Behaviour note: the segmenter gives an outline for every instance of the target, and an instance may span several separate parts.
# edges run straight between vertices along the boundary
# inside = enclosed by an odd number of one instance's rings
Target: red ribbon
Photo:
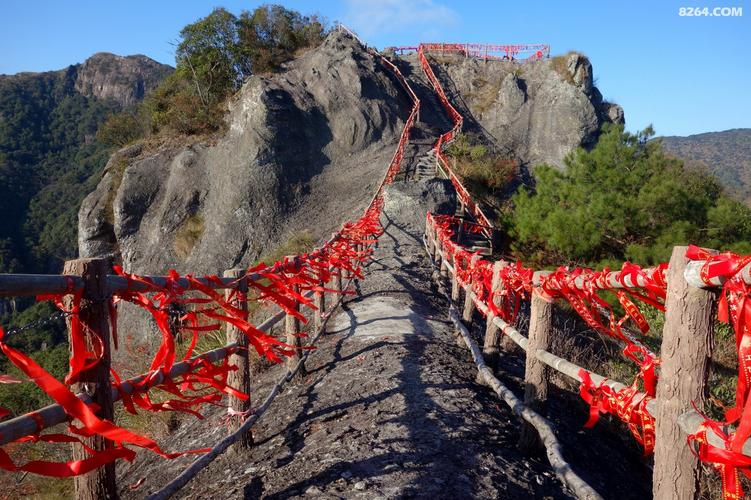
[[[741,498],[743,493],[738,476],[739,469],[749,476],[751,459],[742,454],[743,445],[751,435],[751,398],[749,393],[751,389],[751,299],[751,286],[746,284],[741,271],[751,263],[751,255],[743,256],[730,252],[713,254],[705,249],[690,245],[685,256],[692,260],[705,260],[699,274],[704,283],[711,284],[712,278],[721,278],[723,282],[718,308],[718,319],[723,322],[732,324],[735,332],[739,369],[734,407],[726,411],[725,422],[717,422],[705,417],[705,423],[696,434],[689,436],[689,443],[697,443],[699,448],[698,455],[701,460],[712,464],[721,474],[723,485],[723,494],[725,499]],[[720,449],[709,445],[706,439],[707,428],[721,437],[725,445],[725,449]],[[726,434],[721,427],[736,424],[735,432]]]
[[[117,349],[116,302],[126,300],[148,311],[154,319],[162,336],[162,341],[150,364],[150,371],[129,395],[125,392],[116,373],[112,373],[126,409],[134,414],[137,407],[151,411],[183,411],[201,417],[196,408],[204,404],[219,404],[222,392],[243,399],[249,397],[227,386],[227,374],[236,368],[225,359],[217,366],[199,358],[192,362],[188,372],[173,381],[166,376],[176,361],[174,336],[184,330],[192,336],[184,361],[192,355],[199,335],[217,329],[220,323],[231,324],[244,333],[258,353],[279,363],[281,356],[293,354],[290,347],[259,330],[248,319],[247,314],[232,303],[241,296],[236,290],[226,298],[214,290],[220,278],[207,275],[202,282],[187,274],[188,287],[180,286],[178,272],[170,270],[163,286],[157,285],[149,279],[125,272],[117,266],[114,271],[127,280],[128,288],[109,301],[113,342]],[[237,280],[247,279],[249,287],[259,293],[257,300],[274,303],[286,312],[305,322],[305,317],[298,310],[298,303],[314,310],[316,306],[302,294],[310,290],[320,293],[351,293],[331,289],[324,286],[334,275],[343,278],[364,278],[362,268],[372,256],[372,246],[384,231],[380,219],[384,204],[383,193],[385,186],[391,183],[399,171],[411,128],[415,122],[419,104],[415,101],[394,155],[370,205],[360,219],[345,224],[334,239],[313,252],[298,256],[293,263],[286,259],[271,266],[259,264]],[[60,463],[34,461],[21,466],[15,465],[5,451],[0,450],[0,468],[12,471],[25,471],[60,477],[82,474],[120,458],[132,460],[136,454],[122,445],[129,444],[146,448],[167,458],[174,458],[184,453],[165,453],[151,440],[100,418],[68,389],[28,357],[4,343],[0,329],[0,347],[9,359],[43,390],[62,406],[66,413],[83,424],[80,428],[70,425],[71,432],[86,436],[100,435],[115,444],[102,452],[83,447],[93,456],[83,460]],[[71,346],[70,371],[66,379],[67,385],[79,380],[80,374],[99,363],[104,351],[102,340],[95,332],[88,331],[80,321],[81,292],[76,292],[69,311],[71,318]],[[175,398],[159,403],[151,402],[148,391],[160,374],[166,374],[160,387]],[[75,437],[49,433],[44,436],[28,436],[18,441],[82,442]],[[39,300],[53,300],[63,310],[62,296],[73,293],[73,283],[70,279],[67,291],[61,295],[39,297]],[[181,306],[211,305],[183,312]],[[178,325],[174,324],[174,310],[180,311]],[[202,296],[185,296],[188,291],[199,292]],[[10,412],[0,407],[0,418]],[[406,85],[403,76],[396,70],[397,76]],[[193,450],[185,453],[199,453],[207,450]],[[254,274],[261,276],[256,280],[249,278]]]
[[[648,412],[646,406],[653,398],[647,394],[638,391],[636,384],[626,388],[616,391],[603,382],[596,386],[587,371],[581,369],[578,374],[581,381],[580,392],[581,398],[590,405],[589,418],[583,427],[592,428],[599,419],[600,414],[612,414],[616,416],[622,421],[627,424],[637,442],[643,446],[645,456],[653,453],[655,441],[655,420]]]

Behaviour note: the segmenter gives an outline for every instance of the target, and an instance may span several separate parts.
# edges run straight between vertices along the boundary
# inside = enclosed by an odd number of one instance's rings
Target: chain
[[[73,315],[73,313],[69,311],[57,311],[44,318],[41,318],[21,326],[9,329],[5,332],[5,337],[7,338],[13,335],[34,329],[43,327],[64,319]],[[87,304],[100,304],[108,302],[113,298],[110,296],[106,296],[97,299],[89,300]]]
[[[5,333],[6,338],[19,333],[26,331],[43,327],[63,319],[71,315],[72,313],[65,311],[58,311],[50,315],[50,316],[36,320],[24,325],[7,330]]]

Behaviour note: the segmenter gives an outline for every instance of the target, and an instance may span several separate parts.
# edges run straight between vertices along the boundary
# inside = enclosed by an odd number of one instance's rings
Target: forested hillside
[[[716,176],[731,194],[751,205],[751,129],[733,129],[720,132],[710,132],[683,137],[677,136],[662,137],[661,140],[665,151],[686,161],[691,165],[696,165],[707,169]]]
[[[63,260],[77,255],[76,215],[81,199],[97,184],[98,176],[113,148],[96,140],[97,129],[111,113],[121,111],[139,101],[172,70],[143,56],[121,57],[110,54],[97,54],[83,64],[75,65],[59,71],[0,76],[0,207],[4,216],[0,222],[0,272],[58,272]]]

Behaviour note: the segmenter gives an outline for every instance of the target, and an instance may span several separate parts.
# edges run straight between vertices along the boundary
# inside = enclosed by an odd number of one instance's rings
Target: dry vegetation
[[[489,81],[486,77],[476,77],[472,83],[472,89],[467,95],[467,99],[470,103],[473,114],[480,116],[491,108],[498,98],[498,94],[500,90],[502,80]]]
[[[177,230],[175,234],[175,239],[173,245],[175,253],[179,258],[184,259],[188,257],[197,243],[199,242],[204,231],[204,222],[203,217],[199,214],[193,214],[186,218]]]
[[[494,153],[485,146],[478,137],[466,134],[459,134],[447,150],[453,168],[476,199],[496,208],[500,208],[502,195],[506,188],[513,180],[518,172],[518,163],[505,156]]]
[[[569,69],[568,64],[568,60],[571,55],[576,53],[572,51],[570,51],[562,55],[555,56],[550,59],[550,64],[553,69],[562,79],[570,84],[574,85],[573,75]]]

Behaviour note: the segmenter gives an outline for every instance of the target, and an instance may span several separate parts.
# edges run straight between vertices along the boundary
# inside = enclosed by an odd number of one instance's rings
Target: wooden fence
[[[170,366],[169,370],[156,370],[114,385],[111,380],[110,315],[113,295],[128,292],[154,292],[155,288],[172,287],[189,290],[198,285],[206,290],[226,290],[225,299],[235,311],[247,311],[247,287],[268,276],[269,269],[254,274],[240,268],[227,270],[222,278],[208,278],[193,280],[171,276],[148,276],[133,280],[123,276],[110,275],[110,263],[102,259],[79,259],[65,262],[63,275],[0,275],[0,296],[51,295],[82,298],[78,310],[74,314],[83,329],[102,341],[103,353],[93,366],[85,370],[71,389],[85,405],[96,404],[96,417],[112,421],[115,401],[136,392],[144,392],[166,381],[185,374],[204,362],[212,363],[228,359],[237,369],[227,375],[227,386],[246,395],[250,393],[248,334],[233,326],[227,327],[227,345]],[[412,102],[412,109],[402,131],[398,145],[381,182],[363,216],[355,223],[349,222],[318,250],[300,257],[290,256],[272,267],[274,273],[293,275],[316,261],[314,268],[326,267],[331,270],[329,282],[319,281],[311,291],[300,296],[300,285],[294,285],[287,295],[293,302],[254,328],[269,333],[272,327],[285,320],[285,345],[292,348],[292,354],[287,357],[287,370],[260,406],[250,415],[250,401],[230,396],[230,412],[243,417],[234,421],[235,430],[150,498],[166,498],[175,493],[199,471],[235,442],[244,447],[253,445],[249,429],[263,414],[287,382],[305,373],[304,363],[317,339],[323,334],[327,320],[343,299],[343,294],[366,259],[379,235],[378,230],[385,186],[391,183],[399,170],[411,128],[418,118],[420,102],[404,77],[395,65],[372,50],[367,50],[393,74]],[[39,410],[0,423],[0,446],[70,420],[70,416],[61,405],[53,404]],[[118,498],[113,461],[86,474],[75,476],[76,498]],[[301,344],[300,331],[301,298],[307,301],[313,299],[311,308],[312,338],[306,346]],[[94,452],[106,450],[113,443],[97,435],[81,441]],[[74,445],[74,458],[84,458],[85,451]],[[336,296],[330,305],[326,302],[326,293]],[[331,249],[338,244],[346,246],[347,251]],[[354,37],[358,37],[344,26],[338,27]],[[75,328],[69,323],[69,338]],[[361,262],[352,268],[353,261]],[[316,271],[312,275],[323,276]]]
[[[103,339],[109,339],[109,296],[139,286],[119,276],[109,275],[109,262],[103,259],[78,259],[65,262],[63,275],[0,275],[0,296],[14,296],[71,293],[78,292],[82,294],[79,316],[85,327],[96,333]],[[204,353],[174,365],[169,373],[159,372],[142,375],[116,385],[110,380],[111,359],[109,341],[102,357],[95,370],[91,370],[83,380],[71,388],[85,404],[97,403],[101,417],[113,420],[114,403],[122,398],[123,394],[144,393],[168,380],[187,373],[200,359],[212,363],[228,358],[239,370],[230,373],[228,385],[240,392],[250,395],[249,352],[246,336],[236,328],[229,326],[226,331],[227,342],[225,346]],[[59,404],[52,404],[36,411],[0,423],[0,445],[40,432],[53,426],[67,422],[70,418]],[[75,477],[76,498],[106,497],[114,499],[117,495],[113,462],[90,473]],[[266,332],[285,320],[287,344],[300,346],[300,337],[295,334],[300,331],[299,318],[280,310],[258,325],[259,330]],[[247,280],[259,278],[254,274],[248,275],[244,269],[231,269],[219,281],[199,280],[213,289],[225,289],[228,296],[232,290],[247,291]],[[323,291],[312,291],[305,294],[306,299],[312,296],[318,309],[310,312],[315,338],[323,331],[324,321],[339,304],[337,299],[327,310]],[[298,348],[287,360],[288,372],[300,373],[304,371],[304,358],[308,352]],[[247,414],[251,401],[229,397],[229,409],[239,414]],[[342,288],[342,277],[340,273],[333,273],[331,283],[320,283],[321,287],[331,290],[341,298]],[[249,447],[252,443],[252,437],[242,419],[235,419],[236,430],[242,426],[246,431],[238,435],[239,446]],[[104,450],[107,444],[102,438],[85,438],[85,443],[96,451]],[[247,310],[246,294],[234,294],[235,307]],[[158,284],[166,284],[167,276],[152,276],[148,279]],[[74,459],[84,457],[80,446],[74,446]],[[263,413],[256,411],[254,421]]]
[[[660,375],[655,399],[651,399],[645,407],[655,423],[653,490],[655,499],[669,498],[684,499],[698,498],[699,458],[687,445],[687,438],[701,429],[706,419],[692,408],[696,405],[701,409],[706,393],[714,331],[714,315],[717,297],[715,289],[723,284],[723,279],[701,277],[704,261],[691,261],[686,256],[687,247],[675,247],[666,271],[659,269],[647,270],[647,274],[657,272],[662,274],[667,284],[667,297],[665,303],[665,323],[662,335]],[[587,375],[596,386],[605,385],[617,392],[629,389],[626,385],[585,369],[548,351],[553,339],[554,309],[550,298],[539,288],[548,271],[537,271],[533,275],[528,336],[524,336],[512,325],[492,313],[487,302],[478,298],[472,281],[459,283],[456,262],[440,236],[440,228],[429,215],[424,236],[426,251],[439,270],[438,276],[451,282],[449,315],[469,347],[473,349],[467,325],[471,325],[475,310],[482,315],[486,322],[481,371],[485,364],[496,365],[501,334],[509,338],[526,353],[524,405],[544,413],[549,390],[550,378],[548,370],[552,369],[581,384]],[[601,282],[601,289],[633,288],[638,289],[645,286],[643,281],[614,272],[605,275]],[[499,270],[511,264],[504,261],[492,263],[494,297],[504,296],[503,282],[496,279]],[[711,445],[724,450],[726,443],[713,432],[706,432],[706,439]],[[537,443],[537,436],[522,433],[522,446],[532,450]],[[739,271],[745,283],[751,285],[751,263]],[[589,498],[592,494],[563,479],[581,496]],[[751,458],[751,439],[743,445],[743,453]],[[584,280],[574,280],[574,286],[585,287]],[[461,317],[455,308],[460,307]]]

